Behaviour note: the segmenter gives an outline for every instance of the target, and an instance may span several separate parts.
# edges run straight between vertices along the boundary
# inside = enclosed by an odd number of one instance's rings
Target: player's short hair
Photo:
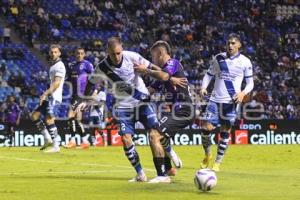
[[[79,50],[83,50],[85,53],[85,49],[82,47],[80,46],[76,48],[75,51],[76,52]]]
[[[162,47],[166,50],[168,54],[171,54],[171,48],[169,44],[165,41],[161,40],[157,41],[152,45],[152,47],[150,49],[150,51],[154,50],[155,48]]]
[[[231,39],[235,39],[239,41],[241,44],[241,39],[239,35],[235,33],[230,33],[228,37],[227,41]]]
[[[107,47],[109,48],[116,45],[117,44],[123,45],[122,44],[122,42],[120,37],[113,36],[113,37],[108,38],[107,43]]]
[[[61,48],[62,50],[61,45],[57,44],[52,44],[51,46],[50,44],[49,50],[51,50],[55,48],[59,49],[60,53],[61,52]]]

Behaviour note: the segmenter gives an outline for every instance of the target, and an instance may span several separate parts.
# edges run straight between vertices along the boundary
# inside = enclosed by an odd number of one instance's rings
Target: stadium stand
[[[248,55],[253,62],[255,74],[255,86],[251,102],[255,108],[257,102],[263,102],[266,110],[264,118],[284,119],[282,118],[292,119],[300,117],[300,25],[299,2],[291,0],[257,1],[230,1],[226,0],[220,1],[197,0],[189,1],[180,0],[144,1],[125,0],[127,1],[65,0],[59,2],[65,6],[59,6],[55,0],[42,0],[38,1],[30,0],[3,0],[0,5],[2,15],[10,26],[16,29],[26,45],[38,47],[41,51],[46,54],[50,43],[59,42],[64,46],[64,60],[68,62],[75,47],[80,44],[87,49],[88,60],[95,63],[105,56],[103,44],[109,36],[116,35],[121,36],[127,48],[139,52],[145,57],[149,57],[149,48],[155,40],[160,39],[168,41],[172,46],[174,56],[182,60],[187,75],[195,93],[199,93],[202,77],[209,64],[210,56],[224,50],[224,43],[227,35],[232,32],[236,32],[242,37],[244,54]],[[0,46],[1,51],[7,48],[17,48],[24,54],[24,59],[5,59],[1,56],[1,62],[7,66],[7,73],[2,75],[2,80],[7,83],[10,77],[17,73],[21,74],[25,80],[24,87],[16,90],[16,86],[1,87],[0,100],[4,99],[9,94],[13,93],[26,102],[29,110],[37,103],[36,95],[45,87],[47,83],[38,84],[40,76],[31,71],[44,74],[45,70],[31,53],[25,45],[11,44],[7,46]],[[25,95],[23,91],[27,91],[26,85],[37,85],[33,94]],[[63,116],[67,113],[64,108],[60,108],[59,116]]]

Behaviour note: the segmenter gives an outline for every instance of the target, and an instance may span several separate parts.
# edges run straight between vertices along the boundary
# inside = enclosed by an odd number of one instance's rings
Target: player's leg
[[[13,122],[10,126],[10,136],[11,146],[14,146],[15,144],[15,138],[14,137],[16,124],[14,123]]]
[[[135,170],[137,174],[133,179],[129,180],[129,182],[143,182],[147,181],[147,178],[140,162],[140,159],[134,143],[132,139],[132,135],[134,134],[134,125],[135,121],[134,117],[133,112],[132,110],[118,110],[116,113],[120,126],[119,134],[121,137],[123,145],[123,148],[125,155]]]
[[[78,97],[74,96],[73,98],[72,96],[70,108],[68,112],[68,124],[69,130],[71,134],[71,138],[69,142],[67,143],[66,148],[75,148],[76,146],[75,134],[80,131],[80,127],[79,127],[77,121],[80,116],[78,116],[78,114],[76,110],[79,104],[82,102]],[[78,130],[78,126],[79,128]]]
[[[91,135],[90,133],[91,137],[92,145],[95,146],[96,146],[96,141],[97,143],[96,138],[96,134],[98,131],[98,127],[95,127],[97,122],[97,119],[95,119],[95,116],[89,116],[89,126],[91,130]]]
[[[139,106],[138,113],[136,114],[139,118],[138,119],[144,126],[148,131],[149,129],[149,136],[150,136],[149,140],[152,153],[153,157],[153,161],[157,172],[157,177],[154,177],[156,178],[150,180],[149,183],[170,183],[171,181],[170,177],[167,174],[165,167],[165,161],[164,159],[165,155],[163,147],[160,141],[161,140],[163,136],[160,134],[158,130],[157,130],[159,125],[157,117],[153,109],[149,104],[147,104]]]
[[[236,110],[234,105],[232,104],[221,104],[220,107],[220,121],[221,125],[220,134],[220,139],[218,143],[217,154],[215,161],[215,162],[212,169],[215,171],[220,171],[220,165],[223,160],[225,153],[228,148],[229,141],[230,137],[231,128],[235,121],[237,115],[236,114]]]
[[[58,130],[55,123],[55,107],[58,103],[57,101],[53,100],[54,101],[49,101],[46,111],[46,113],[45,120],[47,129],[53,141],[52,148],[44,152],[51,153],[55,153],[60,151],[60,146],[59,148],[60,142],[60,138],[58,134]]]
[[[132,134],[125,134],[121,136],[123,145],[123,148],[126,156],[129,161],[134,168],[137,174],[134,178],[129,180],[129,182],[146,182],[147,180],[147,178],[145,172],[144,172],[141,164],[140,161],[139,155],[137,151],[134,143],[132,140]]]
[[[171,132],[171,127],[175,127],[176,122],[172,117],[171,115],[165,115],[165,117],[164,115],[160,121],[159,130],[159,131],[163,136],[162,140],[161,138],[161,143],[163,147],[165,152],[166,152],[166,156],[170,158],[175,166],[178,169],[182,167],[182,161],[173,149],[170,142],[170,136],[176,132],[177,129],[177,128],[175,128],[176,130],[172,130]],[[167,158],[166,159],[166,169],[167,171],[171,170],[169,162]],[[179,123],[181,122],[177,122],[177,126]]]
[[[6,125],[5,132],[6,130],[7,140],[8,138],[10,142],[10,146],[13,146],[14,144],[14,124],[9,122],[7,122]]]
[[[200,165],[201,168],[207,168],[211,167],[212,163],[212,153],[211,148],[212,144],[211,139],[212,134],[211,132],[216,128],[212,124],[206,121],[205,121],[202,127],[201,136],[202,144],[205,155],[205,156],[202,161]]]
[[[194,118],[194,107],[191,105],[184,105],[179,108],[173,110],[172,113],[166,115],[161,118],[160,122],[159,131],[164,137],[162,140],[162,144],[167,155],[173,162],[176,168],[180,168],[182,167],[182,163],[180,159],[175,152],[171,147],[170,141],[170,137],[174,136],[178,131],[192,124],[192,122]],[[167,167],[168,165],[168,160],[166,159]]]
[[[90,135],[86,132],[84,127],[81,121],[82,119],[82,112],[79,112],[78,114],[77,112],[76,128],[81,136],[81,143],[80,148],[83,149],[88,149],[90,146],[90,142],[88,140]]]
[[[49,146],[51,146],[53,142],[51,137],[46,127],[46,126],[42,120],[40,119],[41,113],[45,113],[46,111],[48,102],[46,101],[44,101],[41,105],[36,108],[31,115],[31,119],[34,125],[35,125],[39,132],[41,132],[44,137],[44,141],[45,141],[43,146],[42,146],[40,150],[43,150]]]
[[[71,138],[69,142],[66,144],[66,148],[75,148],[76,146],[75,135],[77,130],[76,129],[76,121],[75,116],[76,118],[76,112],[71,108],[70,110],[69,108],[68,117],[68,127],[71,134]]]
[[[49,133],[53,141],[52,148],[44,152],[51,153],[55,153],[60,151],[59,142],[58,130],[55,124],[55,117],[51,115],[46,115],[46,120],[45,118],[46,124],[46,126]]]
[[[220,165],[224,157],[225,153],[228,148],[230,132],[231,132],[231,126],[226,125],[222,125],[221,127],[220,134],[220,139],[218,143],[217,154],[214,165],[213,165],[212,169],[215,171],[220,171]]]
[[[177,172],[176,168],[173,168],[172,166],[170,157],[167,154],[167,153],[174,152],[178,158],[179,158],[173,149],[172,148],[170,140],[172,139],[164,137],[161,139],[161,143],[165,151],[165,155],[164,159],[165,167],[167,174],[167,175],[171,176],[175,176]],[[179,160],[181,159],[177,159]]]
[[[211,167],[212,163],[212,156],[211,145],[212,147],[211,138],[212,132],[216,127],[219,123],[218,108],[218,104],[210,101],[207,106],[203,118],[204,116],[204,122],[202,126],[201,132],[201,136],[202,144],[205,155],[200,165],[201,168],[207,168]]]

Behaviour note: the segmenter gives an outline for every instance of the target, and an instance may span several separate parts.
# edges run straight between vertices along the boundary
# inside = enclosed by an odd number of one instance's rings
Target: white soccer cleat
[[[44,145],[40,148],[40,150],[44,150],[48,147],[50,147],[53,143],[52,139],[48,140],[45,140],[45,141]]]
[[[158,176],[154,178],[149,181],[148,183],[171,183],[171,178],[168,176]]]
[[[169,157],[172,161],[176,168],[178,169],[182,168],[183,165],[181,160],[177,154],[176,154],[174,150],[173,150],[169,153],[167,153]]]
[[[58,147],[53,147],[50,149],[43,152],[46,153],[56,153],[60,152],[60,148]]]
[[[143,174],[138,174],[133,178],[128,181],[129,182],[147,182],[147,178],[145,174],[146,173],[141,173]]]
[[[178,169],[182,168],[183,165],[181,160],[178,156],[176,159],[172,159],[172,161],[176,168]]]

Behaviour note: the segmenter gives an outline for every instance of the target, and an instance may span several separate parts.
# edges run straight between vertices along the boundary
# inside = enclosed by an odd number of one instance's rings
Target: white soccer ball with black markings
[[[216,185],[217,183],[217,179],[216,175],[214,171],[210,169],[201,169],[196,172],[194,179],[195,187],[196,185],[197,189],[204,191],[204,192],[212,190]]]

